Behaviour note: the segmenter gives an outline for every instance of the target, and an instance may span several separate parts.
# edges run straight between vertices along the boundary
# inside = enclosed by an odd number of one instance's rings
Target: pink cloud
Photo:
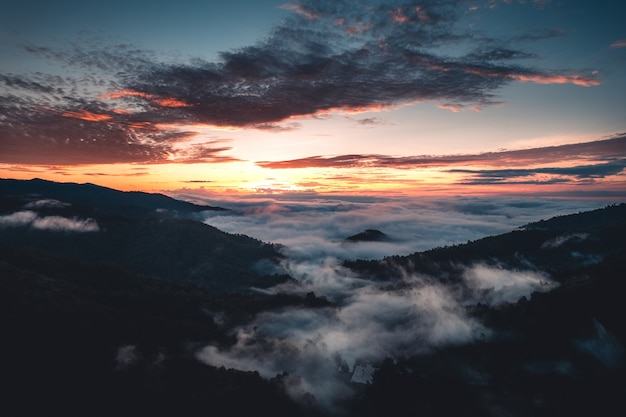
[[[622,40],[618,40],[612,43],[611,46],[613,48],[625,48],[626,46],[626,39],[620,39]]]
[[[299,3],[287,3],[279,7],[286,10],[293,11],[298,14],[306,18],[312,20],[317,19],[321,16],[307,9],[306,7]]]
[[[101,96],[102,99],[120,99],[126,97],[138,97],[143,98],[159,106],[164,107],[190,107],[191,105],[181,100],[171,97],[158,97],[152,94],[131,90],[119,90],[108,93]],[[118,109],[116,112],[120,112]]]
[[[401,8],[397,8],[396,10],[389,11],[389,13],[393,20],[398,23],[405,23],[409,20],[408,16],[406,16]]]
[[[255,163],[263,168],[276,169],[305,168],[383,168],[412,169],[420,167],[439,167],[467,165],[493,166],[498,167],[503,165],[520,167],[535,164],[553,164],[559,162],[575,160],[585,160],[596,161],[605,158],[626,157],[624,145],[626,145],[626,136],[620,136],[610,139],[590,142],[516,150],[509,150],[476,154],[443,155],[439,156],[423,155],[399,157],[386,155],[362,154],[351,154],[332,156],[313,156],[294,160],[276,161],[262,161]]]
[[[570,83],[576,85],[588,87],[592,86],[596,86],[600,84],[599,80],[592,78],[579,75],[554,75],[534,74],[530,75],[522,74],[510,74],[508,77],[521,82],[531,82],[537,84],[566,84]]]
[[[463,106],[462,105],[448,104],[438,104],[437,107],[441,109],[448,110],[455,112],[455,113],[463,110]]]
[[[112,117],[108,115],[95,113],[84,110],[78,111],[69,111],[62,113],[63,116],[68,117],[75,118],[87,121],[92,121],[97,122],[104,121],[112,119]]]

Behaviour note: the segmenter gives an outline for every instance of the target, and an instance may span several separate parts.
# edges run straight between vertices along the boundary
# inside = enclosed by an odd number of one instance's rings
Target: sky
[[[593,198],[623,198],[626,187],[626,34],[616,2],[537,0],[312,1],[260,0],[151,2],[13,1],[0,1],[0,177],[94,183],[119,189],[170,192],[199,191],[216,195],[380,195],[384,196],[523,195]]]

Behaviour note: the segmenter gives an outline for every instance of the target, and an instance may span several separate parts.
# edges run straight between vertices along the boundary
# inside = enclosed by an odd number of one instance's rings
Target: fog
[[[206,223],[228,232],[244,234],[268,242],[285,244],[291,258],[316,258],[328,256],[344,259],[376,259],[392,255],[404,255],[441,246],[463,243],[487,236],[505,233],[529,223],[561,214],[589,210],[605,206],[609,202],[577,200],[460,197],[440,198],[368,198],[346,197],[325,198],[313,197],[240,198],[235,200],[213,199],[206,195],[176,194],[176,196],[230,209],[230,212],[206,212]],[[365,242],[346,244],[343,239],[367,229],[380,230],[389,236],[389,242]]]
[[[264,291],[272,293],[294,292],[302,294],[312,291],[332,302],[329,308],[288,308],[260,313],[249,323],[232,330],[237,342],[230,347],[206,346],[197,357],[207,364],[258,372],[267,379],[288,371],[288,393],[298,400],[305,392],[314,395],[319,404],[331,408],[334,401],[349,395],[353,389],[348,377],[358,363],[378,364],[387,357],[398,358],[425,353],[442,346],[461,344],[491,336],[490,329],[466,312],[466,306],[478,303],[494,306],[515,302],[535,291],[549,291],[556,286],[547,273],[534,270],[514,270],[505,265],[465,264],[461,282],[445,284],[435,276],[418,275],[399,268],[394,285],[367,279],[342,266],[342,259],[375,259],[390,255],[403,255],[439,246],[463,243],[486,236],[507,232],[531,222],[559,214],[602,207],[601,202],[550,200],[504,200],[459,198],[422,200],[397,198],[362,201],[347,199],[295,201],[270,199],[208,202],[230,208],[231,212],[206,213],[206,223],[231,233],[241,233],[269,242],[281,244],[285,260],[278,266],[258,265],[270,272],[284,272],[296,279],[298,284],[284,284]],[[346,242],[345,238],[366,229],[379,229],[390,237],[388,242]],[[563,243],[556,241],[547,245],[553,247]],[[585,238],[577,235],[563,240]]]
[[[96,221],[90,218],[83,219],[73,218],[68,218],[60,216],[41,216],[34,211],[24,210],[0,216],[0,227],[30,227],[34,229],[41,230],[63,232],[95,232],[99,231],[99,227]]]

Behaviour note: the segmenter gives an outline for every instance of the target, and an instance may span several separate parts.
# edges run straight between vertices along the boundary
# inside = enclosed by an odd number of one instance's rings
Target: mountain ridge
[[[251,287],[267,287],[286,281],[287,277],[260,273],[255,266],[262,261],[277,262],[281,257],[275,246],[243,235],[230,234],[199,221],[195,214],[212,207],[183,202],[163,195],[119,191],[89,184],[57,183],[42,180],[20,181],[1,180],[0,185],[0,243],[45,251],[70,259],[95,263],[101,262],[119,266],[133,273],[169,280],[190,281],[217,289],[243,291]]]
[[[69,182],[61,183],[36,178],[28,180],[0,179],[0,194],[4,195],[5,200],[13,195],[33,201],[37,199],[52,199],[76,205],[90,206],[104,213],[143,216],[147,215],[160,216],[158,210],[166,210],[170,216],[174,215],[189,217],[196,213],[203,211],[227,211],[227,209],[219,207],[200,205],[175,199],[160,193],[148,193],[137,191],[121,191],[89,183],[82,184]]]

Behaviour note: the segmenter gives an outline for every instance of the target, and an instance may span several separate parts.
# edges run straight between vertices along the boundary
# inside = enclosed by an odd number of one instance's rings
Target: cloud
[[[594,323],[595,334],[593,338],[578,340],[576,342],[576,346],[580,351],[588,354],[600,362],[605,366],[609,368],[618,368],[624,363],[625,350],[618,338],[606,329],[598,320],[594,319]]]
[[[88,219],[67,218],[59,216],[49,216],[39,217],[38,214],[32,211],[22,211],[0,216],[0,227],[20,227],[29,226],[34,229],[51,231],[74,232],[95,232],[99,231],[99,227],[94,219],[86,218]]]
[[[199,359],[210,365],[257,371],[267,379],[287,371],[299,378],[301,390],[311,393],[323,407],[331,407],[334,401],[347,397],[353,391],[347,383],[349,374],[360,361],[380,362],[386,357],[401,357],[424,353],[435,347],[469,342],[490,332],[477,321],[467,316],[458,301],[444,287],[419,279],[414,280],[410,289],[396,290],[382,289],[370,282],[357,289],[350,282],[344,283],[341,275],[335,275],[338,284],[332,291],[336,299],[342,299],[334,307],[315,309],[289,309],[261,313],[250,323],[235,330],[237,342],[225,350],[209,345],[198,354]]]
[[[379,118],[373,117],[367,117],[369,118],[357,119],[356,121],[359,125],[366,126],[374,126],[386,124],[387,123],[383,120]]]
[[[467,343],[491,335],[488,327],[466,313],[466,306],[480,303],[495,306],[515,302],[535,291],[548,291],[556,286],[547,274],[536,270],[512,270],[503,265],[472,264],[460,266],[462,273],[458,280],[444,285],[440,277],[415,274],[398,268],[397,275],[384,282],[374,281],[343,266],[342,259],[377,258],[394,254],[406,254],[446,244],[454,244],[509,231],[530,222],[560,214],[601,207],[605,202],[554,199],[474,198],[461,197],[440,199],[351,197],[322,198],[314,195],[229,200],[213,199],[197,194],[194,200],[229,208],[229,212],[207,213],[206,222],[228,232],[247,234],[265,241],[280,243],[285,257],[279,269],[265,272],[286,272],[298,281],[298,286],[291,283],[264,290],[271,293],[296,293],[303,296],[310,291],[331,301],[332,306],[320,308],[287,308],[262,312],[249,322],[233,330],[234,343],[229,346],[210,345],[198,351],[198,358],[207,364],[258,372],[268,379],[288,371],[287,392],[296,399],[312,393],[320,405],[331,409],[336,401],[351,396],[350,374],[358,363],[368,362],[374,365],[386,357],[398,358],[424,353],[442,346]],[[381,230],[394,238],[395,242],[342,244],[344,237],[369,228]]]
[[[469,178],[463,180],[462,184],[519,184],[523,183],[534,184],[547,184],[563,182],[572,182],[566,178],[559,178],[559,176],[568,177],[572,177],[580,181],[591,181],[619,174],[626,169],[626,159],[619,159],[614,161],[592,165],[584,165],[569,167],[560,167],[505,169],[479,170],[461,169],[447,170],[452,173],[472,174]],[[510,181],[516,178],[528,178],[520,181]],[[543,174],[548,176],[544,178],[538,177]]]
[[[427,155],[398,157],[385,155],[367,154],[354,154],[334,156],[314,156],[292,160],[280,161],[260,161],[256,164],[265,168],[275,169],[316,167],[321,168],[392,168],[405,169],[423,167],[444,167],[452,165],[485,165],[489,166],[516,165],[548,163],[554,163],[578,159],[599,160],[626,158],[626,136],[622,135],[610,139],[574,144],[516,150],[470,154],[431,156]],[[623,163],[621,159],[610,163],[574,168],[564,168],[559,173],[574,172],[578,175],[597,176],[614,174]],[[544,168],[550,172],[551,168]]]
[[[2,162],[38,164],[85,164],[127,162],[158,163],[190,163],[221,162],[229,159],[214,152],[207,157],[175,156],[185,148],[179,145],[197,134],[183,127],[198,124],[217,127],[252,128],[279,131],[299,128],[296,123],[282,124],[297,117],[326,115],[330,112],[362,112],[425,101],[448,103],[471,108],[492,104],[498,89],[514,81],[544,84],[567,83],[584,86],[598,85],[598,79],[571,70],[557,71],[519,65],[510,61],[533,57],[512,44],[536,39],[501,40],[471,31],[460,22],[467,5],[462,0],[422,1],[418,7],[402,1],[368,1],[344,0],[331,2],[303,1],[282,6],[294,13],[273,28],[267,37],[253,45],[221,53],[219,61],[210,62],[195,57],[184,63],[158,60],[155,53],[125,45],[99,45],[93,42],[71,43],[63,50],[27,44],[25,51],[71,69],[79,75],[62,77],[50,74],[0,75],[0,82],[6,91],[0,102],[2,137]],[[456,57],[443,52],[450,44],[462,50]]]
[[[320,17],[319,15],[312,11],[305,5],[301,3],[289,3],[279,6],[283,9],[293,11],[306,18],[311,20],[316,19]]]
[[[115,370],[119,371],[127,369],[132,366],[140,360],[141,356],[136,347],[137,346],[129,345],[118,347],[117,354],[115,360],[116,363]]]
[[[8,104],[0,97],[0,110],[4,110],[0,125],[4,124],[8,127],[0,139],[3,149],[0,159],[3,163],[42,165],[73,165],[123,163],[181,163],[220,162],[233,160],[233,158],[221,154],[232,148],[226,146],[212,147],[212,143],[185,145],[197,133],[173,128],[160,127],[151,122],[138,120],[131,115],[119,114],[102,110],[61,111],[51,108],[39,108],[27,102]],[[15,104],[22,104],[19,108],[15,109]]]
[[[99,225],[92,219],[79,219],[73,218],[71,219],[59,216],[44,216],[46,217],[36,218],[32,223],[32,227],[36,229],[53,231],[76,232],[95,232],[99,231]]]
[[[37,218],[37,214],[32,211],[22,211],[0,216],[0,226],[9,227],[16,227],[25,226],[30,224]]]
[[[572,234],[569,234],[557,236],[558,237],[545,241],[540,248],[545,249],[554,249],[560,247],[566,243],[571,242],[579,242],[584,240],[588,237],[588,233],[576,233]]]
[[[626,46],[626,39],[622,39],[614,42],[610,45],[612,49],[613,48],[625,48]]]
[[[478,264],[466,269],[463,275],[465,281],[469,288],[481,291],[480,295],[474,294],[473,302],[481,302],[495,306],[507,303],[514,303],[524,296],[528,297],[534,292],[546,292],[555,288],[558,285],[548,277],[545,273],[533,271],[528,271],[508,270],[499,266],[490,266],[483,264]]]
[[[66,203],[53,199],[44,199],[30,202],[25,205],[24,208],[32,209],[45,208],[62,208],[67,207],[71,204]]]
[[[463,197],[433,198],[387,197],[383,198],[338,196],[331,197],[315,195],[282,195],[271,198],[253,198],[230,201],[219,195],[180,191],[173,196],[231,209],[227,212],[208,213],[205,222],[229,233],[242,233],[264,241],[285,245],[289,258],[301,261],[309,259],[315,260],[317,267],[328,270],[332,266],[324,259],[375,259],[390,255],[407,254],[440,246],[462,243],[490,235],[504,233],[528,223],[566,212],[575,212],[585,209],[599,208],[613,200],[586,201],[548,199]],[[380,230],[390,237],[390,242],[363,242],[346,245],[343,239],[368,229]]]

